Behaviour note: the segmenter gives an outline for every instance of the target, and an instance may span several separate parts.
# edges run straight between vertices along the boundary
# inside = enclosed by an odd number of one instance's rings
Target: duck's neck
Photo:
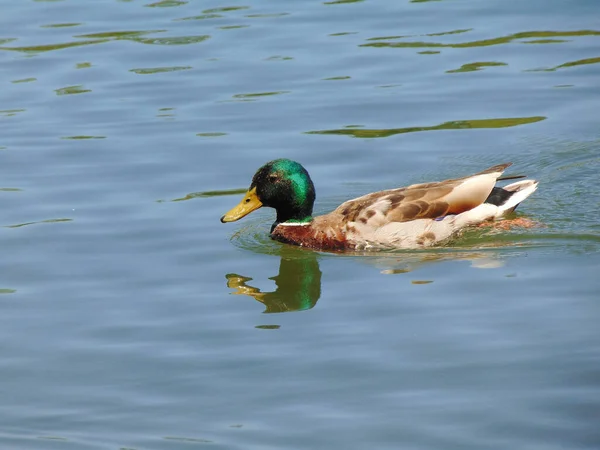
[[[277,213],[277,217],[271,228],[271,233],[280,224],[293,226],[294,225],[307,225],[311,223],[313,219],[312,214],[312,207],[297,211],[291,215],[289,210],[280,211],[278,208]]]

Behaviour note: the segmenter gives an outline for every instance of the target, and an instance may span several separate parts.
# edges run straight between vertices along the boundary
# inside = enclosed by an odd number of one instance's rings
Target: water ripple
[[[588,58],[569,62],[561,64],[555,67],[546,69],[540,69],[540,71],[555,71],[559,69],[574,67],[583,65],[596,64],[600,63],[600,57],[594,57],[592,58]]]
[[[37,53],[76,47],[97,44],[111,41],[108,39],[98,39],[96,40],[89,40],[72,42],[55,44],[40,45],[17,47],[0,47],[0,50],[14,51],[28,53]]]
[[[504,44],[523,39],[538,38],[565,37],[600,36],[600,31],[594,30],[580,30],[578,31],[535,31],[521,32],[501,37],[460,43],[447,43],[419,41],[403,42],[372,42],[360,45],[362,47],[378,47],[401,48],[461,48],[480,47],[498,45]],[[378,41],[404,38],[410,36],[398,36],[396,37],[375,37],[367,39],[369,41]],[[548,43],[546,39],[536,43]],[[434,36],[437,34],[428,34],[424,36]],[[556,41],[551,42],[556,44]],[[529,41],[530,44],[534,42]]]
[[[144,44],[153,45],[186,45],[199,43],[205,41],[211,37],[210,35],[200,35],[157,38],[141,37],[150,34],[166,32],[166,30],[146,30],[144,31],[114,31],[77,35],[73,37],[80,39],[83,38],[87,39],[71,42],[39,45],[10,47],[0,46],[0,50],[15,51],[29,53],[37,53],[95,44],[105,43],[117,40],[127,40]],[[10,40],[0,40],[0,44],[4,44],[10,42]]]
[[[70,222],[74,221],[72,220],[74,219],[66,218],[59,218],[55,219],[50,219],[38,221],[29,222],[11,225],[9,225],[3,226],[6,228],[20,228],[26,226],[37,224],[48,223]]]

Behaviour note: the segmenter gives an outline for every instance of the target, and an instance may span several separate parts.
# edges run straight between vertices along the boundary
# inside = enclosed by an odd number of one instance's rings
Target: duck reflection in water
[[[276,288],[273,292],[264,292],[248,283],[252,278],[232,273],[226,275],[227,287],[233,290],[232,294],[249,296],[265,305],[264,313],[275,313],[308,310],[315,306],[321,295],[321,273],[318,258],[323,255],[304,250],[300,255],[293,253],[280,256],[279,274],[268,279],[275,280]],[[510,245],[500,243],[488,244],[487,249],[471,250],[456,249],[434,252],[409,252],[398,254],[391,253],[378,255],[357,253],[354,255],[359,261],[379,270],[381,274],[407,274],[420,269],[425,266],[437,263],[462,261],[469,262],[474,269],[496,269],[504,266],[505,259],[513,255],[523,254],[529,246],[515,245],[513,241]],[[423,283],[411,277],[408,281],[414,284]]]
[[[227,286],[235,291],[231,294],[240,295],[247,295],[264,304],[266,308],[264,313],[273,313],[308,310],[314,307],[320,297],[321,291],[321,272],[316,254],[308,252],[301,257],[281,257],[278,275],[270,278],[275,281],[277,288],[271,292],[263,292],[259,289],[246,283],[253,279],[236,274],[226,274]]]

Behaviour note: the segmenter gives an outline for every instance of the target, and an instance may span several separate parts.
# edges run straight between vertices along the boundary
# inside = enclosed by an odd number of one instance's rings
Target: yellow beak
[[[248,191],[240,203],[235,207],[226,213],[221,219],[222,223],[237,221],[250,213],[255,210],[263,206],[261,201],[258,198],[256,192],[256,187]]]

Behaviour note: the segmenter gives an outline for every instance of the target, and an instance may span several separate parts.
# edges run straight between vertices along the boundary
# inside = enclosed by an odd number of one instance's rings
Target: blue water
[[[600,97],[600,7],[596,0],[519,2],[498,0],[277,2],[108,1],[0,1],[0,371],[0,447],[14,449],[172,449],[201,447],[229,449],[327,448],[332,449],[598,449],[600,443],[597,412],[600,408],[599,272],[600,268],[600,133],[597,120]],[[237,203],[257,167],[278,156],[300,160],[309,171],[317,188],[316,213],[328,212],[347,199],[382,189],[464,175],[512,160],[511,172],[540,180],[540,189],[519,208],[519,216],[540,223],[537,228],[471,232],[442,249],[369,255],[340,255],[291,248],[267,238],[274,212],[264,209],[235,224],[221,225],[219,217]]]

